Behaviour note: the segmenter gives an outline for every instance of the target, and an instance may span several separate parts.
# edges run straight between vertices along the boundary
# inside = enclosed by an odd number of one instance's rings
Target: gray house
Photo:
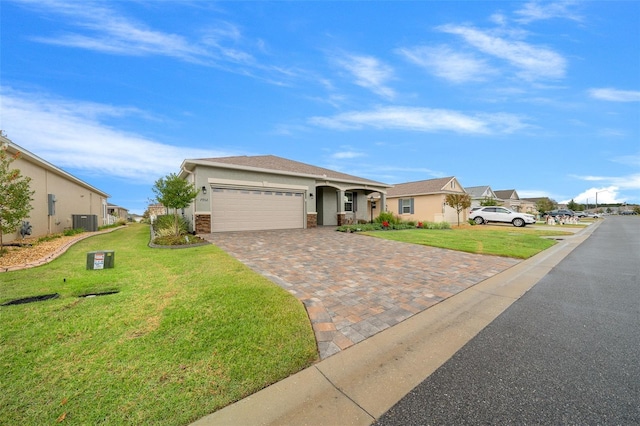
[[[379,210],[385,205],[386,192],[390,185],[271,155],[257,156],[243,156],[184,160],[181,166],[180,177],[194,184],[200,193],[190,208],[185,209],[183,213],[196,233],[227,231],[310,228],[318,226],[335,226],[369,220],[370,213],[367,202],[370,194],[378,193],[381,200]]]
[[[471,207],[480,207],[482,202],[488,199],[492,199],[498,201],[498,197],[490,187],[491,186],[476,186],[472,187],[465,187],[465,191],[470,195],[471,199]]]

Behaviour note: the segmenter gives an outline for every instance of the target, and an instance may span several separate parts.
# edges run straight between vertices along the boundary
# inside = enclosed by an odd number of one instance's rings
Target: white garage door
[[[212,188],[212,232],[225,231],[282,229],[304,228],[304,194],[298,192],[242,189]]]

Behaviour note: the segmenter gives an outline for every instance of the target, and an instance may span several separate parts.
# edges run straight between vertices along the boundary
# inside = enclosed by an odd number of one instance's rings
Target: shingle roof
[[[443,192],[445,188],[455,177],[444,177],[446,178],[441,178],[412,182],[397,184],[387,191],[387,198],[392,197],[438,193]]]
[[[490,187],[486,185],[484,186],[465,187],[465,191],[472,197],[479,197],[484,196],[485,192],[490,189]]]
[[[238,156],[200,159],[200,161],[233,165],[291,173],[307,175],[322,179],[336,179],[371,184],[381,186],[391,186],[386,184],[336,171],[299,162],[272,155],[263,155],[259,156]]]
[[[511,199],[511,197],[515,195],[517,200],[518,199],[519,199],[515,189],[512,189],[508,190],[495,190],[494,192],[498,198],[503,200],[510,199]]]

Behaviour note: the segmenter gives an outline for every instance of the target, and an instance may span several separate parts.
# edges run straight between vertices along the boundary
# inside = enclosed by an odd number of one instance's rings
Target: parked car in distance
[[[588,215],[586,212],[582,211],[577,211],[573,213],[576,214],[574,215],[580,218],[589,216]]]
[[[517,227],[523,227],[527,224],[533,224],[537,221],[534,216],[529,214],[515,212],[504,207],[494,206],[487,206],[471,210],[469,217],[477,224],[480,224],[494,222],[511,223]]]
[[[554,217],[559,216],[574,216],[575,214],[572,210],[564,209],[555,209],[557,210],[552,210],[544,214]]]

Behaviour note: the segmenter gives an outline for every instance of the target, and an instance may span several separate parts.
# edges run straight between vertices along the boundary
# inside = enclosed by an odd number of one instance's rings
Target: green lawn
[[[482,225],[440,230],[415,229],[365,232],[366,235],[408,243],[419,244],[479,254],[486,254],[526,259],[554,245],[556,240],[542,237],[547,236],[571,235],[573,233],[559,230],[552,231],[532,228],[517,228],[510,226],[486,226]]]
[[[152,249],[148,248],[149,228],[142,225],[131,225],[124,229],[86,239],[74,245],[59,259],[37,268],[0,274],[0,303],[19,298],[58,292],[61,298],[41,302],[0,307],[0,424],[53,424],[57,421],[73,424],[136,424],[179,425],[191,422],[308,366],[317,360],[315,338],[303,305],[291,295],[212,245],[186,249]],[[115,269],[86,270],[86,253],[95,250],[115,250]],[[85,298],[78,295],[114,290],[116,294]]]

